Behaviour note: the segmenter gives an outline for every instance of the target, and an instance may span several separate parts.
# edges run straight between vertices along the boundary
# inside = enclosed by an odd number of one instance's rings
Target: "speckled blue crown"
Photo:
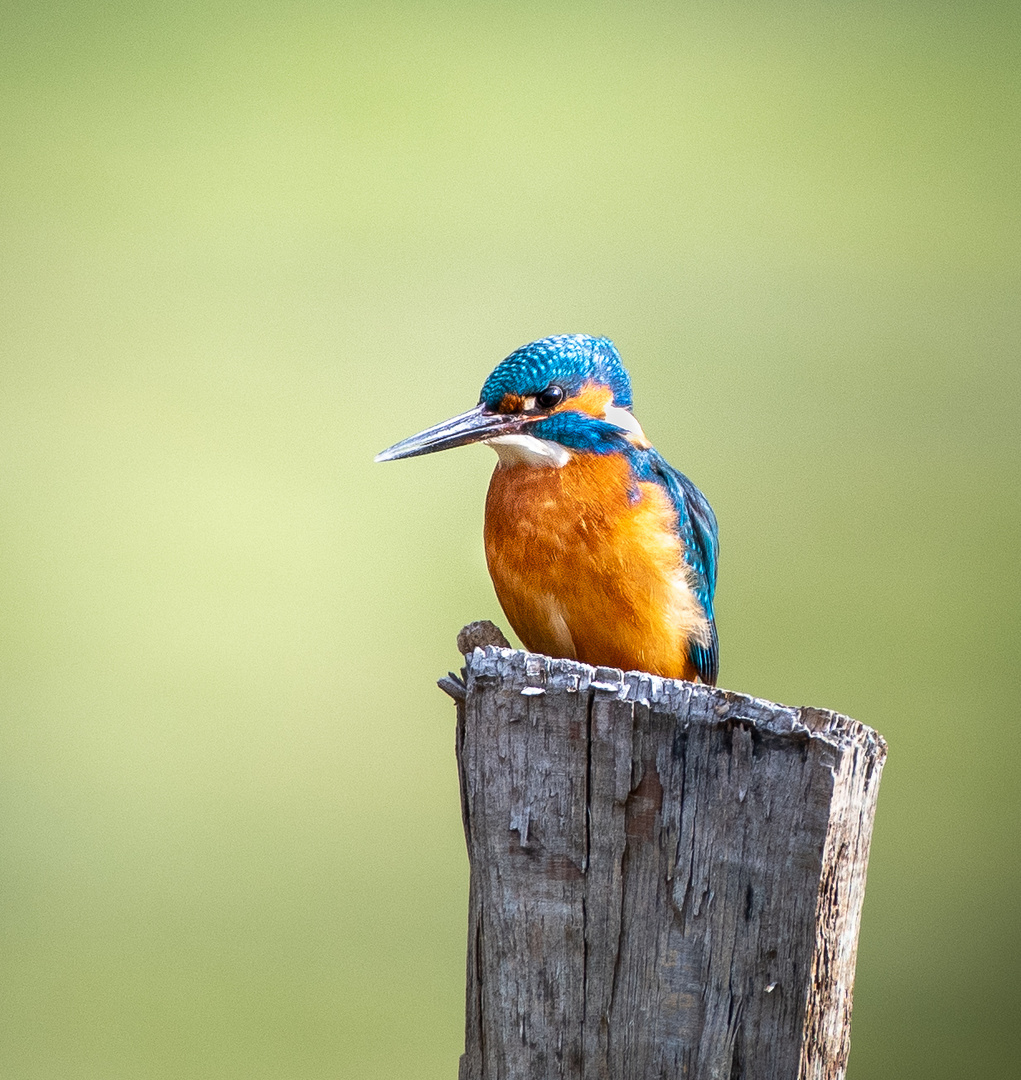
[[[613,404],[619,407],[632,407],[632,394],[629,376],[612,341],[583,335],[556,335],[532,342],[516,350],[498,365],[486,380],[480,395],[480,403],[494,410],[507,393],[524,397],[538,394],[553,382],[570,392],[576,391],[586,382],[591,381],[609,387],[613,393]]]

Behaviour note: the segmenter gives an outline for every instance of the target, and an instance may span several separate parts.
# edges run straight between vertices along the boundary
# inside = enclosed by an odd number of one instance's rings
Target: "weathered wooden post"
[[[465,831],[471,863],[465,1045],[459,1080],[786,1080],[843,1077],[848,1053],[851,996],[868,849],[885,744],[874,731],[837,713],[780,706],[716,689],[487,646],[466,656],[466,685],[448,678],[440,684],[458,700],[458,755]]]

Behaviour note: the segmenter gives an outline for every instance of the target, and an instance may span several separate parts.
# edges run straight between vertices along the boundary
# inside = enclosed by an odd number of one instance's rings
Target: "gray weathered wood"
[[[471,862],[465,1046],[459,1080],[789,1080],[835,1080],[845,1074],[857,936],[871,829],[885,744],[871,729],[833,712],[785,707],[716,689],[486,646],[466,658],[466,690],[454,675],[442,681],[458,701],[458,761],[466,838]]]

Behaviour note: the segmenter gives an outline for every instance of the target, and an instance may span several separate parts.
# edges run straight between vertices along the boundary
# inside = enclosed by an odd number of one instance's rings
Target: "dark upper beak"
[[[376,455],[375,461],[380,462],[421,455],[518,432],[529,418],[516,414],[491,413],[484,406],[479,404],[475,409],[443,422],[401,441]]]

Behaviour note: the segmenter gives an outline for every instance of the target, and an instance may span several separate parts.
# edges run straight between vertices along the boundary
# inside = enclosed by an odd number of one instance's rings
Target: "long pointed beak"
[[[376,455],[375,461],[380,462],[422,455],[517,432],[527,420],[523,417],[515,414],[490,413],[481,405],[470,411],[443,422],[401,441]]]

